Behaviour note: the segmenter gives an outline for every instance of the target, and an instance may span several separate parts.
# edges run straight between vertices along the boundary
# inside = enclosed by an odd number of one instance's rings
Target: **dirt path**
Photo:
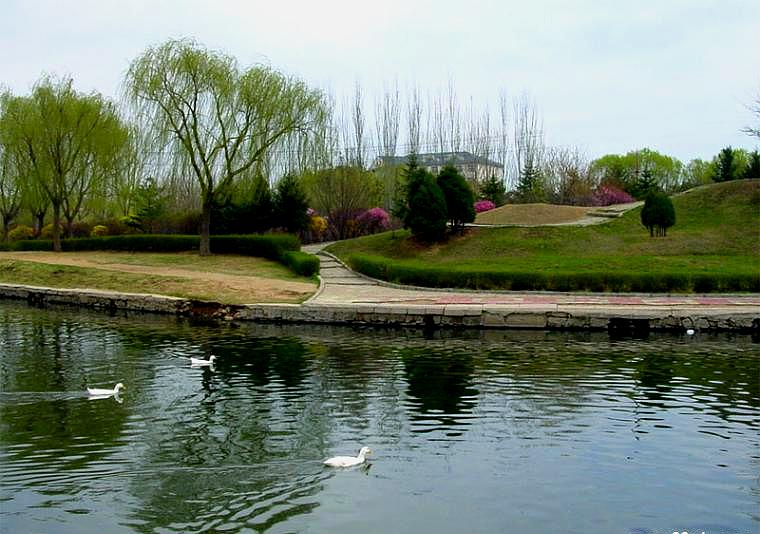
[[[127,273],[153,275],[190,280],[194,286],[202,288],[205,293],[216,294],[226,294],[233,292],[245,302],[299,302],[315,292],[317,284],[290,280],[282,280],[253,275],[233,274],[209,271],[186,269],[168,266],[129,264],[109,261],[109,254],[89,253],[17,252],[0,252],[0,260],[6,259],[95,269]]]

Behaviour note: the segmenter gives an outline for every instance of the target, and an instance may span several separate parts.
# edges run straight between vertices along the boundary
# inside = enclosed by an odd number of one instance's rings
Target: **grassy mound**
[[[588,212],[595,208],[587,207],[554,205],[542,203],[532,204],[507,204],[491,210],[477,214],[475,222],[479,224],[506,224],[529,225],[554,224],[569,223],[577,221],[586,217]]]
[[[640,208],[634,209],[620,218],[601,225],[582,227],[550,227],[477,229],[439,245],[425,246],[410,238],[408,232],[390,232],[337,243],[328,249],[360,272],[393,282],[433,287],[456,287],[480,289],[629,291],[660,292],[760,291],[760,181],[752,180],[710,185],[673,197],[677,220],[665,238],[651,238],[640,222]]]

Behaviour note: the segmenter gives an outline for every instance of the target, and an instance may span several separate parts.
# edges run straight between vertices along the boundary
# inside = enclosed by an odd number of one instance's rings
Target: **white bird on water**
[[[121,383],[117,383],[113,389],[87,388],[87,391],[90,396],[106,397],[119,394],[120,390],[124,389],[126,387]]]
[[[366,461],[366,456],[372,453],[372,451],[369,447],[365,446],[361,448],[357,457],[347,456],[338,456],[330,458],[324,461],[324,465],[332,467],[350,467],[362,464]]]
[[[212,366],[214,365],[214,361],[216,360],[216,356],[212,355],[208,360],[190,357],[191,366],[195,367]]]

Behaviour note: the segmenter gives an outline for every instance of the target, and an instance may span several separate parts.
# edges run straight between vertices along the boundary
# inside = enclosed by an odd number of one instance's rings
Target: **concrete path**
[[[399,286],[375,280],[353,272],[332,256],[321,250],[330,243],[304,246],[304,251],[319,255],[322,284],[319,292],[306,303],[310,305],[387,306],[405,306],[453,309],[459,308],[480,309],[486,313],[489,309],[512,310],[519,312],[563,312],[575,314],[602,313],[609,316],[646,317],[669,315],[728,316],[735,315],[760,317],[760,295],[665,295],[590,293],[567,293],[446,290]]]

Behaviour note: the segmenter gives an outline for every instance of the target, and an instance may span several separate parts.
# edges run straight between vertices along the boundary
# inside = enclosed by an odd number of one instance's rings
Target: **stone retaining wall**
[[[123,310],[242,321],[368,325],[425,328],[490,328],[505,329],[516,328],[570,330],[661,330],[682,331],[686,329],[747,332],[760,332],[760,314],[757,309],[736,311],[725,308],[685,308],[667,307],[656,309],[631,306],[593,306],[565,305],[520,306],[486,305],[406,305],[376,304],[371,305],[289,304],[222,305],[218,303],[163,296],[74,289],[58,289],[0,284],[0,299],[26,300],[30,305],[42,307],[48,304],[65,304],[109,311]]]

